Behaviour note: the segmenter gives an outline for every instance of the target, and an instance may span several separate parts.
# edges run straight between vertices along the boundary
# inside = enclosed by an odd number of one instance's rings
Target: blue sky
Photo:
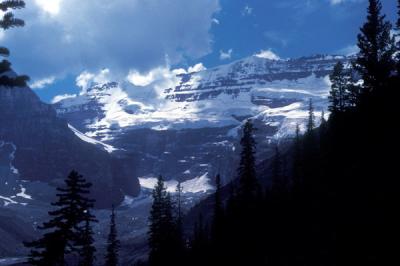
[[[133,71],[144,75],[153,69],[163,67],[186,68],[200,62],[207,68],[226,63],[264,51],[266,55],[284,58],[305,56],[315,54],[341,54],[353,51],[358,31],[365,19],[368,0],[185,0],[116,0],[110,1],[88,0],[32,0],[27,2],[27,8],[17,14],[26,20],[27,26],[22,29],[15,29],[5,32],[0,32],[0,42],[11,49],[12,55],[10,59],[18,72],[30,75],[36,91],[42,99],[49,102],[55,95],[77,93],[80,89],[76,84],[76,79],[83,73],[90,76],[104,68],[109,68],[113,80],[124,80]],[[384,11],[392,22],[396,19],[396,0],[383,0]]]

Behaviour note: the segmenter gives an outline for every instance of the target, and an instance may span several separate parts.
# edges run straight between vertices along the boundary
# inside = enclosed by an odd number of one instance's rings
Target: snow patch
[[[18,202],[14,201],[11,197],[7,197],[3,196],[0,195],[0,199],[4,200],[3,201],[4,206],[7,206],[11,204],[18,204]]]
[[[26,193],[26,188],[24,188],[21,184],[20,186],[21,192],[17,193],[16,195],[17,197],[21,197],[25,199],[32,200],[32,196]]]
[[[212,190],[215,188],[210,184],[210,180],[208,177],[208,172],[203,175],[186,181],[181,184],[183,191],[183,193],[198,193],[202,192],[204,193],[208,191]]]
[[[68,124],[68,126],[74,133],[74,134],[82,140],[84,141],[92,144],[101,146],[103,149],[110,153],[111,153],[117,149],[110,145],[94,139],[87,136],[73,127],[72,125]]]
[[[214,189],[210,182],[207,172],[201,176],[185,181],[181,183],[182,189],[182,193],[195,193],[206,192]],[[153,177],[139,177],[139,182],[142,188],[152,190],[156,186],[158,178]],[[179,182],[175,180],[168,180],[164,182],[167,192],[174,193],[176,192],[176,188]]]

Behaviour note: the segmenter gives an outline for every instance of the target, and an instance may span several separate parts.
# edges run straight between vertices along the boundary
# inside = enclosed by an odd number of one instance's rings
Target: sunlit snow
[[[193,193],[206,192],[214,189],[210,182],[207,172],[201,176],[193,178],[181,183],[183,193]],[[139,180],[141,187],[147,189],[154,189],[157,183],[158,178],[154,177],[140,177]],[[165,186],[168,192],[175,193],[179,181],[173,180],[164,181]]]

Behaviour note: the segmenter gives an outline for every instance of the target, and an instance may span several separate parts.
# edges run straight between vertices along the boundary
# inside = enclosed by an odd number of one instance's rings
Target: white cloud
[[[23,29],[7,31],[2,45],[9,47],[12,52],[11,59],[16,70],[21,73],[27,74],[33,78],[48,76],[60,76],[68,74],[77,74],[85,70],[93,73],[105,66],[118,73],[127,72],[131,69],[136,69],[142,73],[164,64],[167,54],[171,64],[181,63],[188,59],[192,60],[206,55],[211,52],[212,38],[210,30],[215,21],[214,16],[220,9],[219,0],[145,0],[120,0],[116,1],[80,0],[33,0],[25,9],[18,11],[18,17],[25,19],[26,25]]]
[[[90,83],[94,77],[94,74],[90,73],[86,71],[83,71],[76,79],[76,85],[82,89],[86,91],[87,89],[90,85]]]
[[[213,23],[215,23],[217,25],[221,24],[220,23],[220,21],[218,19],[214,18],[213,17],[213,21],[212,19]]]
[[[52,77],[49,77],[37,80],[33,82],[30,86],[33,89],[42,89],[49,85],[53,84],[55,82],[56,78],[54,76],[50,76]]]
[[[333,6],[341,4],[353,2],[353,3],[356,2],[361,2],[366,0],[329,0],[330,4]]]
[[[146,74],[142,74],[135,70],[131,70],[127,77],[127,80],[131,83],[136,86],[141,86],[141,87],[150,85],[155,79],[155,74],[154,70],[151,71]]]
[[[60,12],[60,8],[61,2],[64,0],[34,0],[36,5],[42,9],[45,12],[51,15],[56,15]]]
[[[243,8],[242,13],[243,16],[248,16],[252,14],[253,10],[253,8],[247,5]]]
[[[145,73],[141,73],[136,70],[131,70],[127,76],[126,79],[128,82],[137,87],[147,87],[151,85],[158,84],[162,83],[166,81],[176,82],[177,78],[176,76],[181,74],[194,73],[206,70],[206,67],[201,63],[189,67],[187,70],[182,68],[178,69],[170,69],[169,66],[164,66],[155,68]],[[169,86],[165,86],[167,87],[162,87],[162,91],[163,90]]]
[[[202,63],[199,63],[193,66],[189,67],[187,72],[190,73],[198,72],[203,71],[207,69]]]
[[[108,68],[104,68],[96,73],[92,73],[87,71],[82,72],[76,79],[76,85],[81,88],[82,93],[95,84],[103,84],[108,82],[112,80],[113,79],[110,75],[110,71]]]
[[[52,104],[56,103],[62,100],[70,98],[74,98],[78,95],[74,94],[64,94],[62,95],[58,95],[54,97],[51,101]]]
[[[339,50],[337,53],[341,55],[347,55],[345,56],[353,55],[357,54],[359,51],[359,49],[357,45],[351,45],[347,46]]]
[[[261,58],[273,60],[278,60],[281,58],[271,50],[270,49],[268,50],[262,50],[258,53],[253,56],[255,56]]]
[[[219,55],[220,60],[224,60],[231,59],[233,51],[233,49],[230,49],[226,52],[225,52],[222,50],[220,50],[220,57]]]

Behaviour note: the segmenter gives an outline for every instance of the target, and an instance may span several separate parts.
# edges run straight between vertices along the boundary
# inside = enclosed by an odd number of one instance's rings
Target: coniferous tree
[[[221,189],[222,187],[220,174],[217,174],[216,179],[215,177],[216,190],[214,196],[214,208],[212,226],[212,241],[217,245],[221,240],[221,235],[223,228],[222,224],[223,222],[224,213],[224,209],[222,201]]]
[[[177,221],[178,227],[181,227],[182,225],[182,194],[183,188],[181,182],[179,181],[176,188],[177,202]]]
[[[3,13],[0,19],[0,30],[7,30],[11,28],[18,27],[23,27],[25,24],[23,20],[18,18],[15,18],[12,10],[21,9],[25,7],[25,2],[21,0],[4,0],[0,2],[0,9]],[[7,60],[2,60],[0,63],[0,85],[12,87],[16,86],[21,87],[26,86],[26,83],[29,79],[29,77],[24,75],[20,76],[12,77],[7,76],[9,75],[2,75],[2,74],[11,70],[11,63]],[[8,48],[0,46],[0,56],[7,57],[11,54]]]
[[[80,244],[81,245],[80,252],[80,265],[83,266],[90,266],[94,265],[96,248],[94,246],[94,239],[93,237],[94,233],[91,225],[91,221],[90,217],[87,217],[85,223],[81,237]]]
[[[183,226],[183,222],[182,201],[182,196],[183,188],[181,182],[179,181],[176,188],[176,223],[175,221],[176,227],[175,232],[176,230],[175,239],[176,243],[174,243],[177,247],[178,254],[182,254],[184,251],[184,245]],[[181,262],[180,261],[178,262],[177,260],[177,264]],[[177,258],[178,261],[181,258]]]
[[[327,133],[328,125],[327,121],[325,117],[325,112],[323,108],[321,112],[320,123],[319,130],[320,142],[323,142],[326,134]]]
[[[321,116],[320,125],[322,126],[326,126],[327,120],[326,122],[325,116],[325,112],[323,109],[321,112]]]
[[[239,199],[246,201],[251,200],[255,196],[259,189],[258,181],[256,176],[255,163],[255,147],[256,143],[253,136],[254,132],[254,128],[251,120],[247,120],[244,126],[243,131],[243,135],[241,139],[240,143],[242,147],[241,156],[238,172],[239,180],[240,184],[238,192]]]
[[[260,214],[259,204],[261,201],[261,190],[256,173],[256,160],[255,155],[256,147],[256,143],[254,139],[254,128],[251,120],[247,120],[243,128],[243,134],[240,142],[242,149],[240,155],[240,161],[238,169],[238,185],[237,192],[233,199],[228,201],[227,212],[227,218],[230,224],[225,235],[229,235],[226,246],[227,250],[231,250],[231,257],[227,264],[234,265],[241,265],[245,263],[253,266],[259,260],[259,256],[251,256],[256,254],[255,251],[260,248],[259,240],[260,236],[255,224],[262,220],[259,218]]]
[[[394,69],[395,63],[393,58],[395,51],[394,38],[391,37],[391,24],[386,19],[385,15],[381,15],[382,6],[380,0],[369,0],[367,21],[361,29],[361,32],[358,36],[358,46],[360,51],[354,63],[354,67],[360,74],[363,81],[363,93],[367,93],[375,90],[379,90],[385,86],[390,78]]]
[[[107,249],[105,259],[105,265],[108,266],[114,266],[118,265],[118,255],[120,244],[120,243],[117,236],[117,231],[115,218],[115,209],[113,204],[110,217],[110,226],[108,238],[107,243]]]
[[[166,190],[163,179],[160,175],[153,191],[153,202],[150,213],[149,222],[150,222],[149,229],[149,245],[150,249],[149,258],[149,264],[153,266],[171,264],[177,255],[176,234],[176,224],[173,217],[172,203],[170,194]]]
[[[191,264],[195,266],[207,265],[210,262],[208,261],[209,257],[208,242],[208,238],[206,226],[204,224],[204,220],[202,214],[200,213],[197,220],[194,225],[193,238],[191,241]]]
[[[307,131],[308,135],[309,133],[310,135],[315,127],[315,119],[314,108],[312,98],[309,99],[308,114]]]
[[[90,212],[90,208],[93,208],[94,200],[88,199],[87,195],[92,184],[88,182],[79,174],[75,171],[72,171],[65,180],[66,187],[56,189],[61,193],[57,193],[58,201],[51,204],[59,208],[53,211],[49,211],[49,215],[53,218],[38,228],[46,232],[41,239],[28,243],[24,243],[28,247],[32,249],[28,259],[28,263],[32,265],[65,265],[65,255],[74,252],[80,252],[83,229],[81,225],[87,221],[94,221],[95,217]]]
[[[329,110],[334,114],[340,112],[344,112],[349,105],[350,97],[349,93],[350,79],[348,75],[345,71],[343,63],[339,61],[335,66],[330,78],[332,84],[331,87],[329,99],[330,103]]]
[[[25,7],[25,2],[20,0],[6,0],[0,2],[0,9],[3,13],[3,17],[0,20],[0,28],[4,30],[11,29],[9,28],[16,27],[20,27],[24,26],[24,21],[20,19],[14,17],[14,14],[10,11],[9,10],[21,9]],[[9,51],[6,47],[0,47],[0,55],[4,57],[5,57],[9,56],[10,52]]]
[[[292,173],[293,185],[294,190],[298,191],[300,189],[301,181],[301,172],[302,174],[301,167],[301,152],[302,154],[301,143],[300,128],[299,124],[296,124],[295,137],[293,145],[293,169]]]

